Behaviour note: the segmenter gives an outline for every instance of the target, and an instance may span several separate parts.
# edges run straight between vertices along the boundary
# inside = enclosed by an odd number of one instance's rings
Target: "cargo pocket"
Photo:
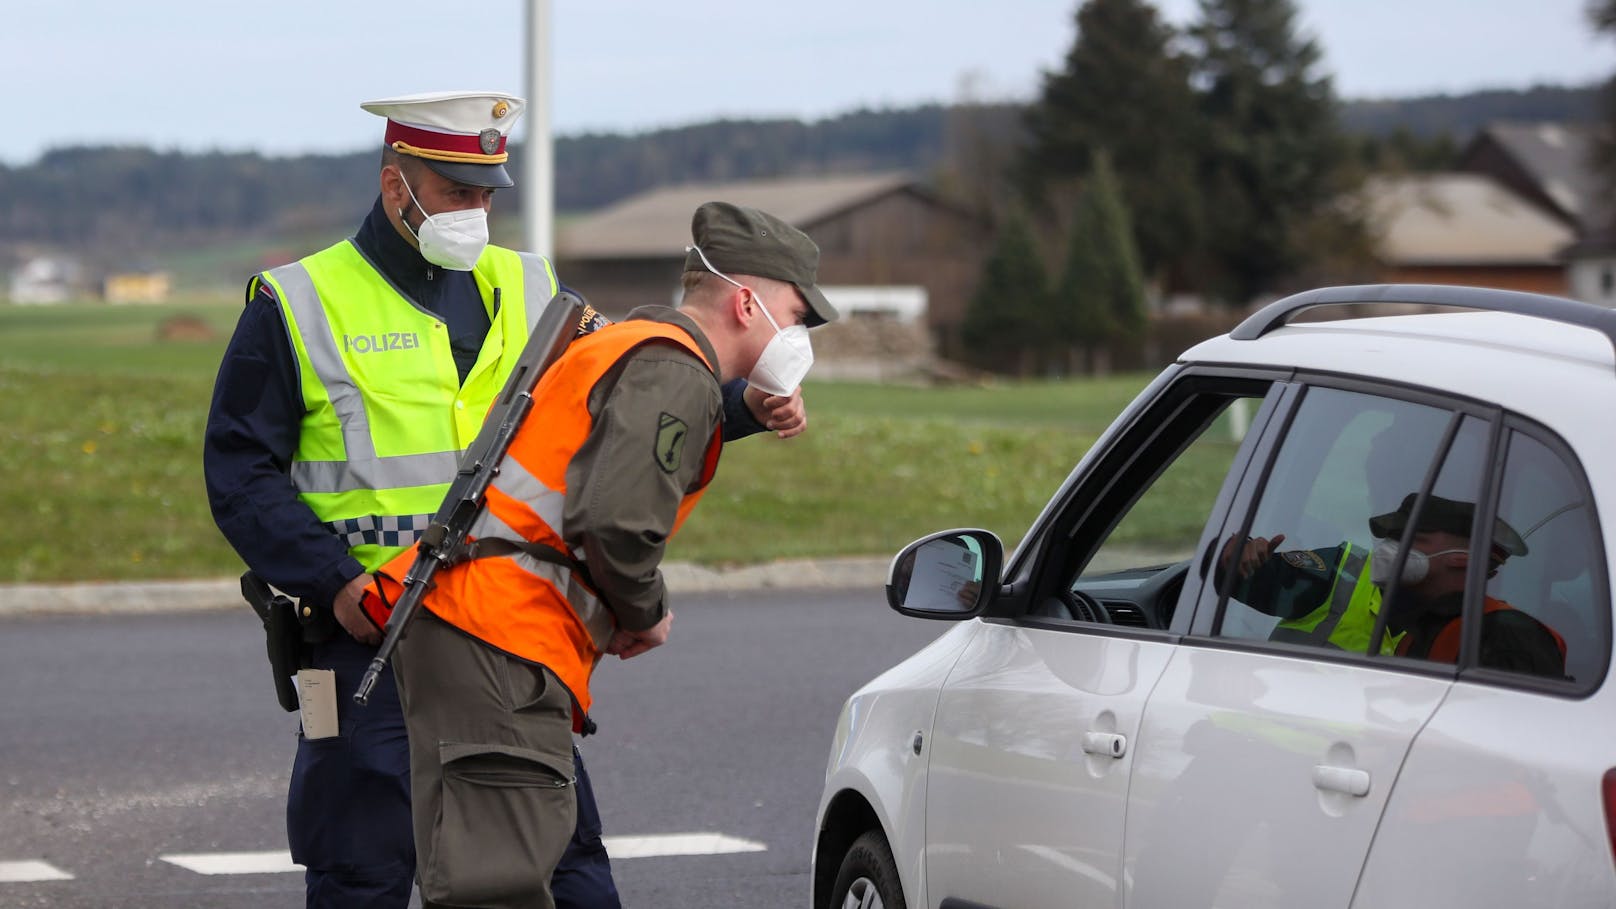
[[[499,668],[506,706],[514,713],[524,715],[524,722],[542,721],[546,716],[570,726],[571,695],[566,688],[549,670],[537,664],[504,655],[495,655],[504,662]]]
[[[443,743],[439,747],[442,771],[441,800],[428,843],[419,858],[422,895],[428,900],[456,905],[505,905],[504,900],[529,896],[545,887],[570,838],[575,823],[576,807],[570,766],[565,771],[541,753],[520,747],[488,744]]]

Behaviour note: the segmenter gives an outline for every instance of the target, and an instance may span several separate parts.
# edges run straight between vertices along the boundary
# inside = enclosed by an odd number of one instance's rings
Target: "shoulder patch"
[[[1324,572],[1328,569],[1323,559],[1316,552],[1307,550],[1287,551],[1279,554],[1287,563],[1299,569]]]
[[[685,443],[688,436],[688,425],[682,420],[663,411],[658,417],[658,423],[653,454],[658,465],[665,473],[672,473],[680,467]]]

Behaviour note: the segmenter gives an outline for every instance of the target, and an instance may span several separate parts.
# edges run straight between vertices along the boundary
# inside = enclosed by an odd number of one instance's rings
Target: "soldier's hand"
[[[381,644],[383,634],[366,615],[359,605],[363,593],[373,580],[369,573],[359,575],[350,581],[336,596],[333,603],[335,617],[344,630],[355,639],[367,645],[374,646]]]
[[[755,419],[767,429],[775,432],[780,439],[790,438],[803,432],[807,424],[806,410],[799,387],[788,396],[771,396],[749,384],[743,394],[743,398]]]
[[[641,654],[665,643],[669,635],[673,615],[670,609],[661,621],[650,628],[636,632],[631,632],[620,629],[616,630],[606,648],[606,653],[616,655],[625,660]]]

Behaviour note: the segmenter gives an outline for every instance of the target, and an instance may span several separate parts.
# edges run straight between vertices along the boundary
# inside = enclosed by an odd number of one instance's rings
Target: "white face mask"
[[[419,231],[410,230],[417,240],[422,257],[431,263],[450,270],[470,271],[488,244],[489,238],[486,210],[481,207],[431,214],[427,214],[414,195],[405,179],[404,183],[412,201],[425,217]],[[400,216],[409,230],[408,222],[400,211]]]
[[[1376,541],[1371,557],[1371,581],[1377,586],[1385,588],[1391,579],[1390,574],[1399,550],[1399,540],[1383,538]],[[1428,554],[1411,547],[1402,568],[1400,583],[1404,585],[1417,584],[1429,575],[1431,557],[1448,554],[1468,552],[1464,549],[1450,549]]]
[[[808,329],[805,325],[795,324],[782,329],[774,319],[756,292],[718,271],[708,261],[699,247],[687,247],[687,251],[695,250],[706,268],[715,275],[739,288],[747,289],[776,333],[763,350],[747,378],[748,383],[770,395],[787,396],[797,389],[811,368],[814,358]]]

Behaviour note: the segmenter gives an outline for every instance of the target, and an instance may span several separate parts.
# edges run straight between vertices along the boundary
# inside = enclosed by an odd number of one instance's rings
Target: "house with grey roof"
[[[692,215],[701,203],[718,200],[762,208],[809,234],[821,249],[819,282],[833,303],[855,318],[883,323],[888,334],[894,324],[913,324],[925,343],[947,354],[955,343],[968,299],[977,280],[990,235],[985,221],[938,197],[905,173],[792,177],[660,187],[629,198],[590,215],[558,224],[556,254],[559,274],[607,316],[619,317],[643,303],[673,303],[678,294]],[[841,338],[831,349],[855,342],[847,328],[829,327],[816,335],[816,348]]]
[[[1577,233],[1607,227],[1615,210],[1591,164],[1596,132],[1591,124],[1555,123],[1496,123],[1483,128],[1460,154],[1459,170],[1487,174],[1570,225]]]
[[[1483,129],[1461,153],[1461,168],[1489,175],[1569,225],[1575,236],[1559,253],[1567,273],[1565,293],[1582,300],[1616,307],[1616,194],[1591,164],[1599,127],[1592,124],[1560,123],[1498,123]]]

